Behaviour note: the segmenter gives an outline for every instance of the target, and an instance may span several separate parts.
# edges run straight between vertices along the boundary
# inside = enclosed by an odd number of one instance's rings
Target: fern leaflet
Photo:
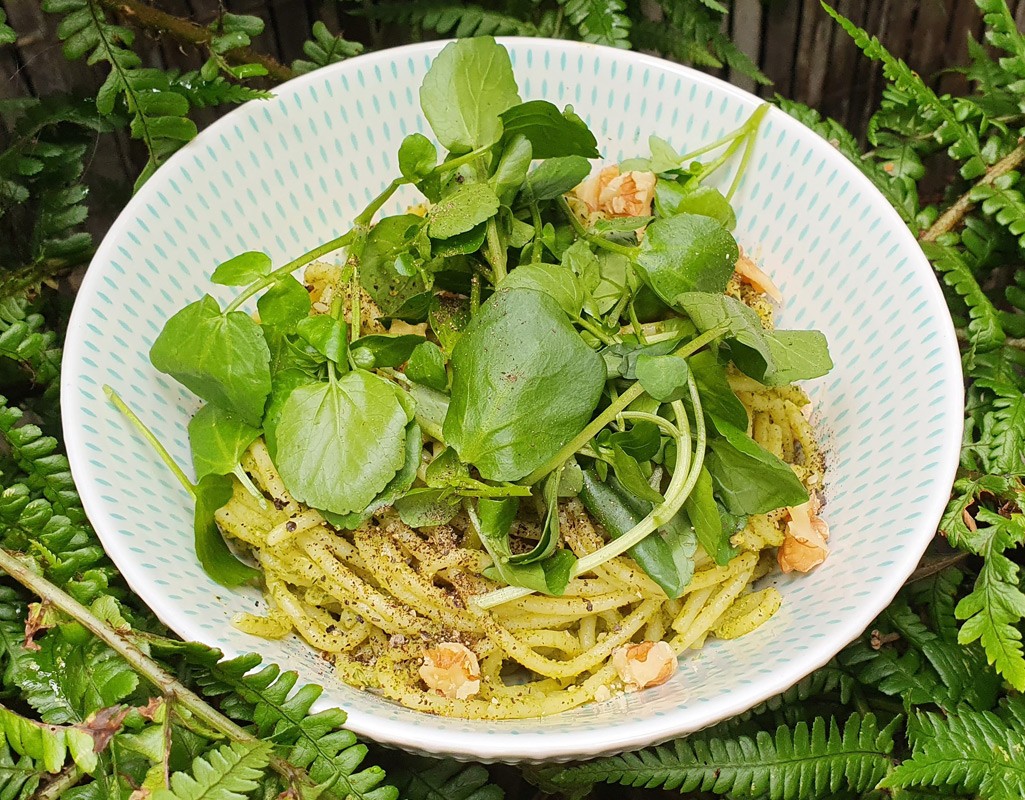
[[[772,734],[761,730],[755,737],[746,736],[724,739],[700,735],[652,749],[597,760],[563,769],[552,776],[551,785],[566,788],[600,782],[621,783],[631,786],[692,792],[699,791],[783,800],[796,800],[838,792],[841,788],[863,792],[875,786],[890,768],[889,754],[894,747],[893,732],[899,719],[880,730],[873,715],[853,714],[845,723],[842,732],[835,719],[817,718],[811,726],[801,721],[791,729],[781,726]]]
[[[487,9],[475,4],[454,4],[450,2],[428,2],[414,4],[406,3],[388,3],[380,4],[366,10],[366,15],[383,22],[400,23],[417,26],[445,35],[460,37],[484,35],[512,35],[535,36],[539,34],[538,28],[531,22],[518,17]]]
[[[923,243],[923,249],[947,285],[951,287],[966,304],[970,320],[968,326],[969,339],[974,348],[981,351],[991,350],[1001,345],[1006,338],[998,315],[992,302],[981,288],[971,271],[963,255],[951,246],[934,243]]]
[[[319,68],[361,54],[364,48],[361,43],[348,41],[342,35],[334,36],[323,22],[317,20],[312,27],[312,38],[303,44],[303,51],[309,60],[298,59],[293,62],[292,69],[298,74],[304,74]]]
[[[1025,543],[1025,527],[1022,514],[1015,514],[1009,519],[981,507],[977,514],[978,521],[983,524],[965,542],[966,547],[983,557],[984,561],[973,591],[959,602],[955,610],[958,619],[964,620],[959,636],[961,644],[980,640],[989,661],[1006,680],[1019,691],[1025,690],[1025,659],[1022,652],[1022,635],[1017,625],[1025,615],[1025,596],[1019,588],[1018,566],[1004,554],[1005,549]]]
[[[1025,749],[1025,730],[1020,719],[1010,721],[991,712],[965,712],[945,718],[939,714],[919,713],[912,718],[907,729],[912,747],[912,757],[904,762],[882,781],[881,786],[886,788],[923,787],[955,787],[966,793],[977,794],[990,800],[1017,800],[1025,795],[1025,764],[1020,755]]]
[[[153,800],[243,800],[258,787],[258,782],[270,760],[271,743],[262,742],[249,745],[234,743],[217,748],[205,757],[196,757],[192,764],[192,775],[182,772],[177,772],[170,776],[171,789],[159,789],[152,794]]]
[[[97,756],[94,750],[94,738],[86,731],[74,726],[64,726],[46,725],[23,717],[0,704],[0,746],[7,744],[13,751],[39,762],[46,771],[53,773],[60,771],[69,753],[75,763],[86,772],[91,772],[97,767]]]
[[[17,34],[7,23],[6,12],[0,8],[0,47],[13,44],[17,41]]]
[[[391,770],[390,776],[400,792],[403,800],[502,800],[504,795],[501,789],[491,783],[487,769],[480,765],[469,765],[451,761],[442,761],[409,755],[402,760],[398,769]]]
[[[1025,197],[1019,189],[1015,188],[1019,183],[1021,176],[1014,170],[998,177],[991,184],[978,184],[970,191],[969,196],[973,203],[981,203],[982,211],[992,217],[1018,239],[1021,246],[1025,248]]]
[[[40,776],[43,771],[29,756],[22,756],[15,761],[14,754],[9,746],[2,746],[0,750],[0,797],[4,800],[26,800],[33,795],[40,783]]]
[[[1021,79],[1025,79],[1025,41],[1005,0],[975,0],[982,13],[986,28],[986,39],[991,45],[1004,51],[1010,55],[999,58],[999,64],[1004,70],[1017,76]],[[1011,89],[1019,91],[1024,87],[1020,85]]]
[[[622,48],[629,48],[631,21],[626,12],[626,3],[622,0],[558,0],[564,9],[566,18],[577,30],[582,41]]]

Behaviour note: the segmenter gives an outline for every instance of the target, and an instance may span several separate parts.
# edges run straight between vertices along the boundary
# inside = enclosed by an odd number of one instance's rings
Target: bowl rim
[[[424,724],[380,717],[350,708],[345,728],[382,744],[417,752],[485,762],[549,762],[589,758],[651,746],[704,729],[783,692],[821,666],[866,629],[873,619],[888,605],[915,568],[933,536],[948,499],[946,491],[933,490],[920,513],[911,541],[919,543],[896,554],[888,571],[892,580],[860,604],[844,625],[824,635],[803,655],[800,667],[767,675],[747,686],[741,686],[681,721],[677,712],[637,722],[621,719],[599,731],[561,733],[553,728],[521,733],[446,731],[440,741],[429,722],[434,716],[420,711]],[[861,192],[865,202],[879,207],[882,219],[895,229],[898,243],[908,256],[908,268],[921,274],[927,301],[944,311],[938,318],[939,347],[946,351],[943,371],[951,386],[963,385],[960,354],[952,322],[938,282],[917,241],[891,204],[859,169],[818,134],[773,105],[768,117],[811,149],[824,157]],[[91,478],[93,470],[76,434],[87,421],[74,396],[82,374],[83,338],[77,334],[103,280],[99,270],[88,269],[83,280],[69,320],[62,362],[62,426],[69,462],[85,510],[105,550],[108,543],[101,531],[117,527]],[[171,178],[175,166],[259,106],[252,100],[220,117],[166,161],[124,207],[98,247],[90,265],[108,262],[129,224],[146,204]],[[664,71],[756,107],[764,100],[715,76],[650,55],[590,43],[534,37],[495,37],[503,46],[603,53]],[[286,81],[273,89],[274,98],[284,98],[306,87],[358,66],[386,64],[399,58],[434,54],[453,39],[439,39],[367,53]],[[138,573],[128,574],[107,551],[128,584],[162,622],[183,638],[203,642],[203,634],[188,618],[163,601],[156,586]],[[952,485],[957,468],[964,422],[964,393],[952,392],[940,408],[951,435],[943,439],[937,460],[942,486]],[[250,652],[214,644],[228,658]],[[314,704],[314,711],[330,707],[329,690]]]

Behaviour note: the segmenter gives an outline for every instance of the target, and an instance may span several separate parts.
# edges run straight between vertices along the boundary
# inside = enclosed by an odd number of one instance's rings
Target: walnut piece
[[[612,663],[628,691],[636,691],[661,685],[668,681],[675,672],[678,665],[676,654],[668,643],[663,641],[655,642],[645,641],[640,643],[621,646],[613,652]]]
[[[571,194],[586,206],[588,221],[593,221],[594,217],[614,218],[619,217],[650,216],[656,183],[656,175],[650,172],[632,171],[621,174],[618,165],[611,165],[584,180]]]
[[[828,554],[827,542],[829,534],[828,526],[817,514],[819,505],[813,499],[807,503],[787,509],[790,516],[784,541],[777,552],[777,560],[784,573],[794,571],[807,572],[822,563]]]
[[[743,282],[747,283],[762,293],[767,295],[778,303],[783,301],[782,293],[767,274],[759,268],[755,262],[745,254],[741,253],[735,266],[735,270]]]
[[[424,662],[419,671],[420,676],[430,689],[449,699],[466,699],[478,693],[480,688],[480,669],[477,657],[471,650],[462,644],[450,642],[442,642],[437,647],[426,650],[424,654]]]

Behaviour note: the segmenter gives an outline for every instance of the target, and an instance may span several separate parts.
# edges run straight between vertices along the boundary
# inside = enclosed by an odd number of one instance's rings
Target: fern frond
[[[0,8],[0,47],[14,44],[17,40],[17,34],[7,23],[6,12]]]
[[[42,10],[63,16],[58,31],[66,58],[76,60],[85,57],[90,65],[105,61],[110,67],[110,72],[97,94],[96,105],[101,114],[113,113],[118,98],[123,98],[131,118],[130,129],[132,136],[145,144],[148,155],[147,164],[136,183],[136,189],[179,147],[197,135],[195,123],[188,119],[189,103],[184,95],[172,91],[170,77],[164,70],[144,68],[140,56],[131,49],[135,35],[124,27],[110,23],[103,8],[94,0],[43,0]]]
[[[955,610],[957,618],[964,621],[959,636],[959,642],[966,643],[980,640],[989,661],[1006,680],[1019,691],[1025,690],[1025,658],[1022,651],[1022,635],[1019,625],[1025,614],[1025,595],[1019,587],[1019,567],[1004,554],[1005,549],[1025,543],[1025,525],[1021,514],[1015,514],[1009,519],[981,507],[976,515],[980,526],[964,542],[964,546],[983,557],[984,561],[973,591],[959,602]]]
[[[742,719],[749,719],[769,712],[773,712],[833,693],[837,693],[841,703],[845,704],[849,702],[856,682],[853,676],[834,659],[827,664],[813,672],[785,691],[755,706],[747,712],[738,716]]]
[[[559,770],[550,780],[553,786],[570,787],[604,782],[688,792],[701,791],[780,800],[800,800],[812,796],[822,796],[842,790],[865,791],[873,787],[889,771],[895,723],[880,730],[873,715],[853,715],[845,721],[842,732],[835,719],[817,718],[812,725],[798,723],[792,730],[782,726],[773,735],[763,730],[754,737],[745,736],[723,739],[699,735],[656,748],[597,760]]]
[[[475,4],[455,4],[446,0],[440,2],[421,2],[414,4],[401,2],[376,4],[364,12],[369,17],[383,22],[398,23],[415,26],[441,34],[457,37],[466,37],[482,35],[511,35],[536,36],[540,32],[533,23],[519,17],[487,9]]]
[[[981,204],[982,211],[992,217],[1018,239],[1021,246],[1025,248],[1025,197],[1017,187],[1020,182],[1020,174],[1012,170],[988,184],[976,184],[968,194],[972,202]]]
[[[0,300],[0,358],[7,358],[16,363],[25,371],[35,386],[47,388],[50,397],[55,399],[58,386],[61,351],[55,344],[56,335],[45,328],[45,321],[41,314],[28,313],[28,300],[20,296]]]
[[[277,666],[269,665],[253,672],[261,661],[259,656],[251,655],[221,662],[216,660],[220,653],[193,648],[185,650],[186,658],[201,668],[195,679],[205,695],[221,698],[221,707],[235,718],[252,721],[260,738],[270,738],[284,750],[286,758],[292,763],[307,770],[315,784],[330,783],[332,795],[351,800],[394,800],[398,793],[394,787],[382,783],[385,777],[382,769],[374,766],[357,771],[365,758],[367,750],[351,733],[341,728],[347,716],[339,709],[329,709],[310,716],[310,708],[323,692],[319,686],[305,686],[294,692],[298,676],[293,672],[281,672]]]
[[[874,648],[863,641],[847,648],[842,657],[842,663],[854,672],[859,682],[889,696],[899,696],[907,707],[935,702],[942,705],[947,694],[936,672],[922,657],[918,651],[911,649],[902,654],[890,647]]]
[[[1005,336],[996,310],[992,302],[978,284],[962,254],[951,246],[934,243],[923,243],[923,250],[947,285],[951,287],[964,302],[968,310],[969,319],[968,332],[970,342],[975,349],[982,351],[994,349],[1004,342]]]
[[[628,49],[631,45],[630,39],[631,19],[626,13],[626,3],[622,0],[558,0],[564,9],[566,20],[574,26],[582,41]]]
[[[205,108],[230,104],[240,104],[251,100],[268,99],[273,95],[269,92],[256,89],[237,83],[232,82],[219,75],[209,80],[202,78],[199,71],[189,71],[171,80],[170,89],[185,96],[192,108]]]
[[[1025,795],[1025,764],[1020,755],[1025,749],[1025,731],[1020,723],[1012,724],[991,712],[965,712],[947,717],[929,713],[917,713],[909,722],[908,733],[912,748],[912,757],[898,766],[880,783],[883,788],[926,787],[950,787],[991,800],[1017,800]]]
[[[27,800],[33,796],[40,783],[40,778],[43,771],[29,756],[22,756],[16,760],[10,746],[0,746],[0,796],[5,800]]]
[[[405,756],[399,763],[398,769],[391,769],[390,776],[404,800],[502,800],[504,794],[501,788],[490,783],[490,777],[486,768],[480,764],[471,765],[450,761],[441,761],[415,756]]]
[[[23,717],[0,704],[0,747],[6,744],[15,752],[39,762],[46,771],[55,773],[61,770],[69,753],[75,764],[86,772],[91,772],[97,767],[97,757],[94,751],[94,738],[86,731],[73,726],[46,725]]]
[[[269,762],[271,753],[271,743],[263,742],[250,745],[232,742],[209,753],[206,757],[198,756],[192,762],[192,775],[179,771],[171,775],[171,789],[159,789],[152,794],[153,800],[243,800],[258,787],[258,782]]]
[[[349,41],[340,35],[334,36],[323,22],[317,20],[312,27],[312,38],[303,44],[303,51],[309,60],[298,59],[293,62],[292,69],[298,74],[304,74],[312,71],[320,67],[339,62],[362,53],[364,49],[362,43]]]
[[[1021,79],[1025,79],[1025,41],[1005,0],[975,0],[983,15],[983,19],[986,27],[986,41],[994,47],[1004,51],[1008,55],[1000,58],[998,63],[1002,69],[1017,76]]]
[[[932,123],[935,139],[947,147],[947,152],[953,160],[963,162],[960,173],[967,179],[978,177],[985,172],[987,163],[993,163],[994,157],[987,158],[980,143],[976,126],[964,124],[965,101],[961,101],[960,111],[955,111],[955,102],[948,97],[940,98],[904,61],[893,56],[878,39],[856,25],[823,1],[823,7],[853,40],[866,56],[882,63],[884,74],[892,83],[895,88],[914,99],[922,118]]]

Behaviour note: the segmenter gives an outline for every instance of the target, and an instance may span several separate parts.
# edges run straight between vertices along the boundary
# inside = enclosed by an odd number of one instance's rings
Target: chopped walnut
[[[628,691],[636,691],[661,685],[668,681],[675,672],[678,665],[676,654],[668,643],[663,641],[655,642],[645,641],[640,643],[621,646],[613,652],[612,662],[625,686]]]
[[[782,294],[767,274],[759,268],[755,262],[742,252],[734,268],[742,280],[752,286],[757,290],[767,295],[777,302],[782,302]]]
[[[611,165],[586,179],[574,189],[570,196],[580,200],[586,208],[586,216],[590,222],[594,217],[613,217],[650,216],[656,183],[656,175],[650,172],[632,171],[621,174],[618,165]]]
[[[478,693],[480,686],[480,668],[476,655],[468,648],[462,644],[450,642],[442,642],[437,647],[426,650],[424,654],[424,662],[418,671],[421,677],[430,689],[449,699],[466,699]]]
[[[818,515],[818,503],[813,499],[807,503],[787,509],[790,516],[784,541],[778,550],[777,559],[782,570],[786,573],[793,571],[807,572],[824,561],[828,553],[827,541],[829,534],[828,526]]]

